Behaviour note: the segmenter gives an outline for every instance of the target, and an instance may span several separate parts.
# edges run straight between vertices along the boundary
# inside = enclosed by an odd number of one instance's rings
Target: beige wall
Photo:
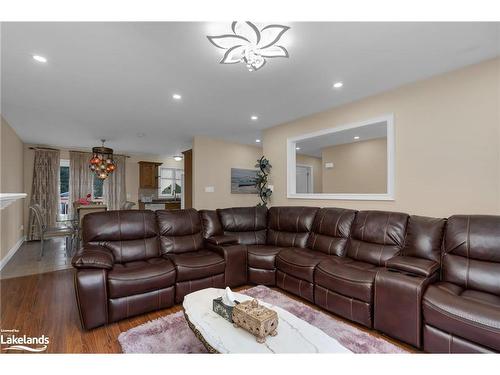
[[[20,193],[25,192],[24,188],[23,159],[23,143],[7,122],[0,115],[1,121],[1,151],[1,193]],[[0,211],[1,240],[0,255],[2,261],[9,251],[20,241],[23,236],[23,200],[18,200],[6,208]]]
[[[136,155],[131,155],[126,162],[126,182],[127,200],[135,202],[136,206],[133,207],[138,209],[139,172],[139,168],[138,161],[150,161],[161,162],[163,167],[164,166],[182,169],[184,168],[183,161],[177,162],[169,155],[138,154]],[[28,193],[28,197],[25,201],[24,208],[24,218],[25,232],[27,232],[29,215],[28,216],[32,181],[33,177],[34,151],[29,148],[35,145],[26,144],[24,147],[24,192]],[[69,160],[69,149],[54,147],[60,150],[60,158]],[[89,151],[89,149],[70,149],[76,151]]]
[[[499,117],[500,93],[500,59],[494,59],[402,87],[318,114],[268,129],[264,133],[264,153],[273,165],[272,182],[275,188],[271,205],[303,205],[349,207],[357,209],[377,209],[399,211],[432,216],[446,216],[456,213],[481,213],[500,214],[500,121]],[[287,199],[286,194],[286,138],[318,130],[369,119],[390,113],[394,113],[395,135],[395,201],[355,201]]]
[[[322,187],[323,183],[322,160],[323,159],[312,156],[300,154],[296,154],[296,164],[304,165],[312,167],[313,175],[313,193],[319,193],[323,192]]]
[[[386,138],[369,140],[356,142],[329,147],[322,150],[322,156],[323,164],[330,162],[334,163],[334,167],[330,169],[323,168],[322,192],[327,193],[345,193],[360,194],[367,193],[380,194],[387,193],[387,142]]]
[[[255,169],[256,162],[262,155],[262,149],[258,147],[239,144],[203,137],[195,137],[193,143],[193,207],[197,209],[211,209],[236,206],[249,206],[257,204],[259,200],[258,196],[253,194],[231,194],[231,168]],[[213,186],[216,190],[212,193],[205,192],[205,186]]]

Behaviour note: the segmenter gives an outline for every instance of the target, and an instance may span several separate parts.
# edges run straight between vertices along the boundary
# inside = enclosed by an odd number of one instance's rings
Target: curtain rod
[[[52,148],[46,147],[29,147],[29,149],[36,150],[45,150],[58,151],[60,150]]]
[[[34,150],[46,150],[57,151],[61,151],[58,149],[46,147],[29,147],[29,149]],[[70,152],[81,153],[85,153],[92,154],[92,152],[79,151],[67,150]],[[119,154],[115,154],[113,155],[119,156],[123,156],[127,158],[130,158],[130,156],[126,155]]]
[[[81,151],[67,150],[70,152],[81,153],[92,154],[92,153],[90,150],[89,152],[85,151]],[[129,155],[119,154],[114,154],[116,153],[112,154],[118,156],[123,156],[127,158],[131,158],[130,157]]]

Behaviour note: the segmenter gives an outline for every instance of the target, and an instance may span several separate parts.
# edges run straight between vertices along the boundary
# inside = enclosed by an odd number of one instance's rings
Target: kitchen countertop
[[[146,202],[141,200],[139,200],[140,203],[149,204],[153,204],[170,203],[179,203],[182,201],[179,199],[154,199],[150,202]]]

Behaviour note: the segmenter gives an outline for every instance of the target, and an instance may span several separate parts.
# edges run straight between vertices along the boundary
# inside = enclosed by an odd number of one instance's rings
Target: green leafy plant
[[[267,187],[268,179],[272,166],[268,160],[263,156],[257,160],[255,167],[259,168],[256,177],[256,184],[259,196],[261,201],[257,206],[266,206],[272,194],[272,190]]]

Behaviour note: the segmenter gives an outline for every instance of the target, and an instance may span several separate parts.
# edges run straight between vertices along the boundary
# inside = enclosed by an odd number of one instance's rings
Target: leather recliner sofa
[[[368,327],[372,328],[375,275],[385,266],[385,262],[400,252],[403,245],[408,215],[400,213],[375,211],[362,211],[357,213],[352,226],[351,233],[346,245],[346,261],[340,262],[334,258],[325,260],[319,263],[314,281],[315,285],[315,303],[327,310]]]
[[[271,207],[268,211],[267,207],[259,206],[255,207],[240,207],[221,209],[215,211],[205,210],[200,211],[206,230],[205,236],[209,241],[215,238],[226,237],[225,244],[236,243],[246,247],[248,268],[247,279],[251,283],[271,286],[275,286],[277,273],[276,262],[276,257],[282,249],[296,246],[305,247],[318,208],[310,207]]]
[[[114,211],[95,213],[86,215],[83,220],[83,246],[74,257],[72,263],[77,270],[75,277],[75,288],[82,326],[88,329],[146,312],[169,307],[174,304],[176,275],[175,265],[169,260],[161,256],[159,242],[159,233],[155,212],[132,210],[130,211]]]
[[[422,346],[422,324],[421,304],[423,293],[429,284],[438,280],[441,257],[441,248],[446,220],[441,218],[434,218],[418,216],[410,216],[408,220],[405,242],[404,246],[400,254],[386,261],[386,267],[378,272],[375,279],[374,306],[374,329],[389,334],[393,337],[419,348]],[[404,322],[413,324],[401,324],[401,317],[404,317]]]
[[[193,209],[170,211],[163,210],[156,213],[159,228],[160,250],[161,255],[172,262],[176,269],[175,296],[176,303],[181,303],[185,295],[197,290],[210,287],[225,288],[225,272],[226,266],[224,256],[207,247],[202,234],[202,226],[200,217],[197,211]]]
[[[437,353],[500,352],[500,216],[474,216],[456,215],[448,219],[442,260],[441,281],[430,285],[423,296],[423,315],[424,325],[423,334],[424,350]]]
[[[342,209],[330,208],[323,208],[318,211],[315,217],[307,242],[303,243],[301,247],[292,247],[281,251],[277,258],[277,265],[278,269],[277,278],[279,287],[285,290],[301,297],[311,302],[314,302],[314,277],[317,265],[324,260],[330,259],[334,262],[339,262],[344,260],[346,244],[350,233],[352,223],[355,217],[355,211]]]
[[[267,221],[268,211],[266,207],[259,206],[255,207],[239,207],[223,209],[219,209],[215,211],[200,211],[203,217],[205,217],[204,222],[208,222],[209,214],[212,219],[211,222],[219,222],[220,224],[217,231],[210,232],[208,237],[215,235],[222,235],[230,238],[234,238],[238,244],[245,246],[247,253],[247,281],[253,283],[272,286],[275,285],[275,256],[280,251],[280,247],[267,244]],[[218,225],[214,223],[214,228]]]
[[[83,225],[83,246],[72,260],[76,270],[75,285],[82,324],[87,329],[149,311],[165,308],[181,302],[186,293],[208,287],[240,286],[251,283],[276,286],[345,318],[369,327],[429,352],[500,352],[500,216],[452,216],[448,220],[381,211],[357,211],[344,209],[303,207],[241,207],[215,210],[139,211],[113,211],[86,215]]]

